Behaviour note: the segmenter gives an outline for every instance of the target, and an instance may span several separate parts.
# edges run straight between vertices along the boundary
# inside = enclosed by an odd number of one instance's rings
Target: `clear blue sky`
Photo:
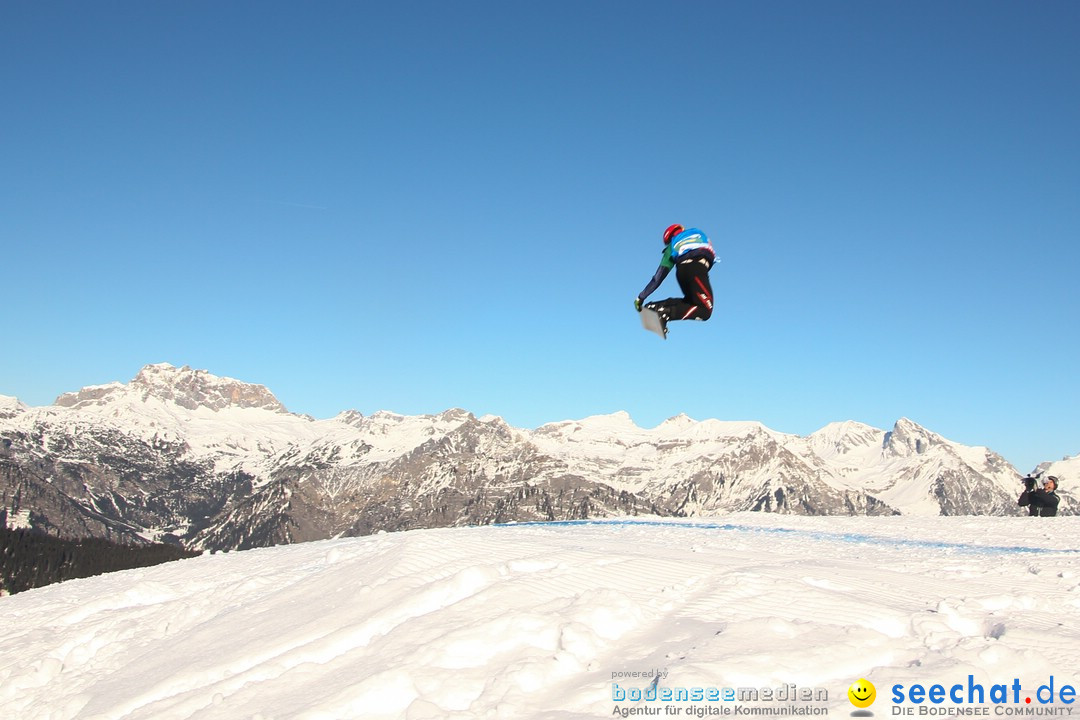
[[[779,431],[807,434],[832,421],[853,419],[887,429],[904,416],[961,443],[990,446],[1020,468],[1080,452],[1077,270],[1080,248],[1080,2],[784,2],[327,2],[6,2],[0,9],[0,234],[3,316],[0,392],[39,406],[83,385],[130,379],[146,363],[170,362],[266,385],[293,411],[326,418],[344,409],[425,413],[460,407],[523,427],[625,409],[645,428],[683,411],[696,419],[758,420]],[[641,330],[631,302],[656,269],[664,227],[676,221],[708,231],[722,260],[712,273],[718,308],[708,324],[675,324],[667,343]],[[673,276],[653,298],[678,294]]]

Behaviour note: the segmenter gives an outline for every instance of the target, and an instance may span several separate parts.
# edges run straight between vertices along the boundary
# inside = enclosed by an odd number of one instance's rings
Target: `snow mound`
[[[845,689],[861,676],[878,685],[878,716],[888,714],[888,687],[901,684],[965,681],[1020,683],[1030,693],[1054,674],[1059,684],[1073,682],[1080,655],[1080,552],[1080,525],[1071,521],[1018,518],[817,518],[748,514],[708,522],[648,520],[427,530],[221,554],[57,585],[0,599],[0,714],[13,717],[162,719],[287,718],[555,718],[611,716],[624,703],[613,700],[613,682],[623,688],[649,686],[645,673],[661,671],[660,687],[783,687],[824,688],[831,714],[851,712]]]

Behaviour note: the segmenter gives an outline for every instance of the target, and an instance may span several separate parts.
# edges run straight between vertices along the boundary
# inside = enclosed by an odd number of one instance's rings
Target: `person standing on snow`
[[[693,320],[706,321],[711,317],[713,306],[713,294],[708,274],[715,262],[715,252],[706,234],[697,228],[685,229],[681,224],[673,224],[666,229],[663,236],[665,246],[659,267],[650,282],[634,301],[635,309],[639,312],[645,307],[655,310],[659,316],[665,333],[668,320]],[[642,304],[662,283],[672,268],[676,268],[676,277],[684,296]]]
[[[1020,496],[1017,503],[1021,506],[1029,506],[1029,516],[1036,516],[1049,517],[1056,516],[1060,498],[1056,493],[1058,478],[1054,476],[1048,476],[1041,488],[1035,488],[1036,478],[1030,477],[1024,478],[1025,490]]]

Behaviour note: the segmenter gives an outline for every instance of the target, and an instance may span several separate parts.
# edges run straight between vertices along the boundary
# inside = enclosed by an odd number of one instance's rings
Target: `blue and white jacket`
[[[708,238],[704,232],[695,228],[690,228],[675,236],[666,248],[671,251],[669,257],[676,262],[681,258],[696,250],[704,250],[707,252],[698,254],[707,255],[711,261],[715,259],[715,252]]]

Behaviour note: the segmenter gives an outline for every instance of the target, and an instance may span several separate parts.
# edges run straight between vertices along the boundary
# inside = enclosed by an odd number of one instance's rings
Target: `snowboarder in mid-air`
[[[659,267],[650,282],[635,300],[635,307],[639,313],[644,308],[657,312],[664,337],[666,337],[668,320],[709,320],[713,309],[713,294],[708,275],[715,261],[715,252],[706,234],[697,228],[686,229],[681,224],[673,224],[666,229],[663,236],[665,246]],[[672,268],[676,268],[676,277],[684,296],[642,304],[662,283]]]

